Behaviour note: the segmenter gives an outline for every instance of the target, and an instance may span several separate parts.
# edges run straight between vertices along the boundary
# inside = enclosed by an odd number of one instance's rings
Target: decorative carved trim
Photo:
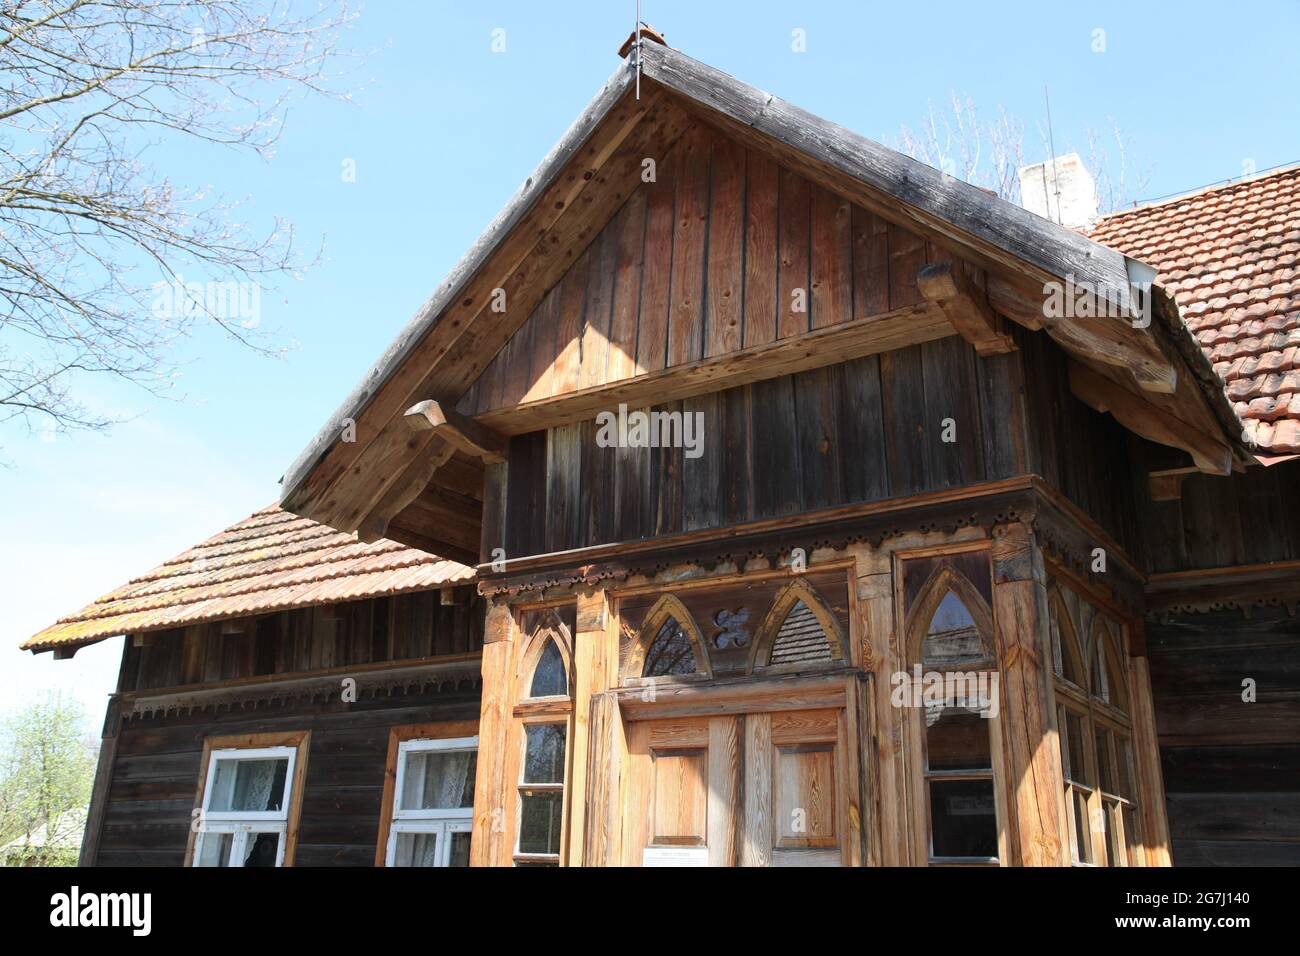
[[[517,673],[518,702],[549,699],[529,697],[534,670],[549,642],[554,641],[560,653],[565,669],[567,698],[572,698],[574,683],[573,652],[572,634],[555,609],[547,608],[533,633],[524,642],[523,650],[520,655]]]
[[[269,675],[265,678],[231,685],[195,686],[122,695],[123,719],[211,710],[255,709],[261,706],[286,706],[293,702],[338,699],[341,692],[341,681],[347,677],[356,680],[357,700],[388,695],[425,693],[430,687],[439,693],[481,688],[480,657],[474,655],[464,659],[379,669],[337,668],[325,673],[302,677]]]

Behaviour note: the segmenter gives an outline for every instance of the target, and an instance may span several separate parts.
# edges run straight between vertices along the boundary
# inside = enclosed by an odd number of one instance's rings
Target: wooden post
[[[1135,782],[1143,825],[1141,837],[1145,866],[1172,866],[1165,796],[1147,659],[1144,655],[1129,658],[1133,692],[1133,736],[1138,778]]]
[[[590,780],[590,774],[596,769],[589,766],[589,750],[593,745],[591,734],[592,697],[610,687],[617,667],[617,639],[605,589],[580,590],[577,596],[576,631],[574,638],[574,668],[572,750],[572,771],[567,799],[569,820],[568,866],[584,865],[586,815],[589,791],[603,788],[603,782]]]
[[[1064,794],[1059,741],[1050,706],[1050,654],[1044,568],[1036,540],[1025,524],[1016,523],[996,529],[992,549],[994,580],[993,608],[1002,683],[1000,707],[1006,742],[1005,761],[1011,805],[1007,816],[1011,834],[1011,864],[1037,866],[1065,865],[1066,861],[1062,832]]]
[[[875,716],[874,734],[867,736],[868,727],[860,728],[858,744],[866,772],[872,783],[870,794],[871,803],[861,808],[863,829],[868,833],[868,861],[874,865],[899,866],[909,864],[904,731],[902,716],[890,703],[891,675],[903,669],[895,626],[892,560],[889,554],[862,545],[857,549],[855,570],[857,592],[859,657],[862,668],[875,674],[870,690],[876,695],[871,708]]]
[[[514,799],[509,783],[504,777],[511,720],[511,702],[513,698],[513,616],[507,604],[490,604],[487,614],[481,664],[482,682],[475,806],[471,847],[471,866],[509,865],[513,838],[508,802]]]
[[[121,699],[117,693],[110,696],[103,727],[101,745],[85,828],[79,855],[78,867],[97,866],[99,848],[114,766],[121,724]]]

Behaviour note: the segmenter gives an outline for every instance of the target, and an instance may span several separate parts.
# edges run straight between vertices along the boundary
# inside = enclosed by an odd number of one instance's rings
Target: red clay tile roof
[[[1089,236],[1159,270],[1158,282],[1174,295],[1184,319],[1225,384],[1225,391],[1244,427],[1244,439],[1263,455],[1300,454],[1300,165],[1264,174],[1235,184],[1213,187],[1179,198],[1109,215],[1095,226]]]
[[[22,648],[35,651],[88,643],[110,636],[157,630],[290,608],[347,601],[469,582],[474,576],[473,569],[386,539],[367,544],[358,542],[355,534],[342,532],[271,506],[267,507],[30,638]]]

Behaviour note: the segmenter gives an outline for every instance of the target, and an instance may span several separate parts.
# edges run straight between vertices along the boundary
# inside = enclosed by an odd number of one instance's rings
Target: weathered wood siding
[[[1158,572],[1223,567],[1300,559],[1300,498],[1295,491],[1300,487],[1300,461],[1289,461],[1269,467],[1253,466],[1227,477],[1190,475],[1183,480],[1181,499],[1159,502],[1144,500],[1143,509],[1151,571]],[[1154,446],[1145,447],[1147,467],[1168,467]]]
[[[96,866],[135,865],[183,866],[206,736],[309,730],[311,735],[295,865],[374,865],[389,734],[391,727],[445,720],[477,720],[480,694],[476,690],[369,697],[352,704],[333,701],[201,711],[128,720],[120,731]]]
[[[653,411],[702,414],[703,446],[701,457],[687,458],[683,448],[600,447],[594,420],[514,437],[510,444],[501,514],[485,520],[485,554],[502,545],[511,558],[731,524],[853,502],[872,501],[1024,473],[1026,463],[1015,356],[980,359],[966,342],[954,337],[880,356],[865,358],[656,407]],[[942,440],[946,419],[953,420],[955,441]],[[500,482],[501,471],[488,476]]]
[[[481,374],[458,408],[468,414],[553,397],[761,345],[919,302],[916,272],[934,258],[953,259],[908,229],[897,226],[704,126],[696,125],[685,133],[657,168],[655,182],[642,183]]]
[[[438,591],[418,592],[333,606],[315,606],[238,620],[241,633],[223,634],[224,623],[201,624],[153,634],[145,647],[126,643],[118,690],[135,691],[272,675],[282,676],[334,667],[469,653],[482,649],[483,604],[466,589],[461,589],[456,605],[442,605]]]
[[[1148,626],[1147,641],[1175,865],[1300,865],[1300,624],[1287,608],[1256,608],[1248,619],[1238,610],[1182,615]],[[1256,702],[1243,702],[1243,679],[1255,681]]]

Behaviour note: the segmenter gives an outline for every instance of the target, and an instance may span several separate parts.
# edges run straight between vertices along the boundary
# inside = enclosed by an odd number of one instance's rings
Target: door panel
[[[628,728],[627,818],[624,861],[625,865],[658,865],[835,866],[847,860],[846,813],[849,783],[845,755],[845,724],[841,710],[830,709],[634,722]]]

